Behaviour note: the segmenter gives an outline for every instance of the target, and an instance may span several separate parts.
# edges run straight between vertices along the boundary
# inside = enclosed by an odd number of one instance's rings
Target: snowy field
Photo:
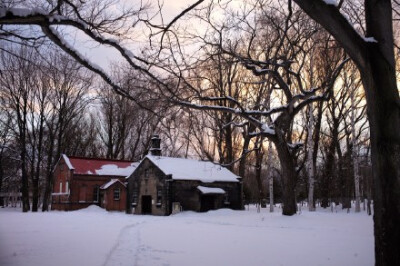
[[[364,212],[358,213],[342,211],[339,207],[333,214],[330,210],[319,209],[314,214],[306,211],[291,217],[282,216],[277,208],[275,213],[269,213],[267,208],[258,213],[254,207],[244,211],[221,210],[204,213],[185,212],[167,217],[128,215],[123,213],[107,212],[94,206],[83,210],[70,212],[29,213],[23,214],[19,209],[7,208],[0,208],[0,265],[5,266],[13,265],[24,266],[74,266],[129,265],[133,266],[170,265],[194,266],[199,265],[241,265],[245,266],[268,265],[302,265],[363,266],[374,265],[373,219]]]

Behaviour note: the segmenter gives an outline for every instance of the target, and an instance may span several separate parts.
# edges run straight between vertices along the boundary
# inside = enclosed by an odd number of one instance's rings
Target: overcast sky
[[[103,46],[94,45],[89,42],[85,41],[81,41],[85,39],[83,35],[81,36],[76,36],[75,46],[80,49],[81,53],[85,55],[93,61],[104,69],[108,71],[109,70],[110,62],[114,62],[122,60],[118,52],[117,53],[114,49]],[[190,5],[196,2],[196,0],[178,0],[180,1],[172,0],[164,0],[163,12],[164,22],[167,23],[170,21],[183,10]],[[144,45],[147,40],[136,38],[137,46]],[[156,1],[151,1],[152,5],[156,6]]]

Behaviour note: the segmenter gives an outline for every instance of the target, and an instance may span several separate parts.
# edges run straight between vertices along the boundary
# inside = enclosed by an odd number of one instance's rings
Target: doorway
[[[152,197],[149,195],[143,195],[142,198],[142,205],[141,203],[142,210],[142,214],[151,214],[152,212]]]
[[[214,210],[215,208],[215,196],[211,195],[202,195],[201,198],[201,204],[200,211],[202,212],[206,212],[210,210]]]

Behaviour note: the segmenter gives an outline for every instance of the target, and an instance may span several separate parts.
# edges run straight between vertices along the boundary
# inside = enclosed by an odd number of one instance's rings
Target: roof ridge
[[[224,165],[221,165],[213,161],[207,159],[203,160],[204,159],[190,158],[178,157],[162,156],[156,156],[148,154],[148,155],[145,156],[147,157],[160,158],[176,159],[189,160],[195,161],[198,162],[209,162],[216,165],[222,166]]]
[[[65,155],[70,159],[77,159],[88,160],[105,161],[123,162],[127,162],[134,163],[138,161],[127,160],[111,159],[95,157],[87,157],[77,156],[73,156]]]

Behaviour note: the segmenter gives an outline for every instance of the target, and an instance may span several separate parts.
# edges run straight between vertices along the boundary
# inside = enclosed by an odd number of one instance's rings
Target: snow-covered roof
[[[118,179],[111,179],[111,180],[100,187],[100,189],[106,189],[113,185],[114,184],[118,182],[122,184],[123,186],[127,186]]]
[[[145,158],[149,159],[152,162],[166,175],[171,175],[173,180],[198,180],[206,183],[217,182],[217,181],[224,182],[239,182],[238,178],[241,178],[227,169],[221,166],[208,161],[200,161],[191,159],[177,158],[157,156],[147,155]]]
[[[62,156],[67,165],[70,170],[74,169],[74,174],[82,175],[121,176],[126,177],[131,175],[138,165],[137,162],[118,160],[114,160],[94,158],[73,157],[69,157],[63,154]]]
[[[72,165],[67,155],[63,154],[62,155],[62,156],[68,168],[71,170],[75,169]]]
[[[225,191],[223,189],[219,188],[213,188],[201,186],[197,186],[197,189],[203,194],[225,194]]]

